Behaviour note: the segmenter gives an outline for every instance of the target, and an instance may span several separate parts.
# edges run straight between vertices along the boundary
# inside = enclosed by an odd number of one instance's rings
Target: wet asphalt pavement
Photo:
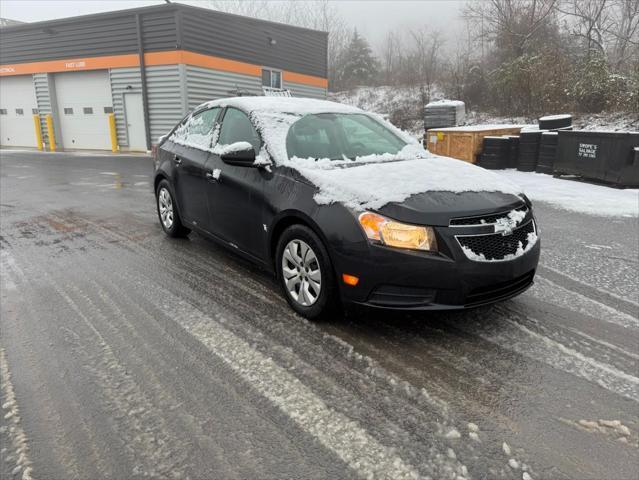
[[[44,479],[155,478],[195,479],[336,478],[636,479],[639,468],[639,225],[636,218],[597,217],[571,213],[536,202],[536,212],[542,235],[542,258],[535,286],[520,297],[497,305],[466,312],[395,315],[365,312],[314,325],[291,312],[271,277],[224,249],[194,233],[186,240],[167,239],[158,224],[151,187],[152,161],[147,157],[0,151],[0,247],[1,274],[0,365],[2,396],[0,478]]]

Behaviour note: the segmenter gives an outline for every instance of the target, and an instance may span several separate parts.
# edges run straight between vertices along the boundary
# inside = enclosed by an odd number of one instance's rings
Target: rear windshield
[[[341,160],[380,154],[397,154],[407,144],[383,125],[367,115],[363,114],[338,114],[326,113],[305,116],[293,124],[288,131],[286,146],[289,159],[296,157],[302,159],[320,159]]]

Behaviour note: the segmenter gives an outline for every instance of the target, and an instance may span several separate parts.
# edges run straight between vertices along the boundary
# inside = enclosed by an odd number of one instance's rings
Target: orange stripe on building
[[[0,65],[0,76],[8,76],[39,73],[49,73],[69,71],[77,71],[140,66],[138,54],[125,54],[120,55],[57,60],[7,65]],[[241,74],[260,77],[262,66],[182,50],[144,53],[145,64],[149,66],[162,65],[184,64]],[[320,77],[284,71],[283,76],[284,82],[298,83],[316,87],[327,88],[328,80]]]
[[[0,76],[8,76],[48,72],[49,73],[53,72],[76,71],[91,70],[111,68],[133,67],[139,65],[139,59],[137,54],[126,54],[122,55],[95,57],[68,59],[37,62],[8,65],[0,65]]]
[[[283,71],[283,78],[284,82],[298,83],[324,88],[328,88],[328,80],[324,78],[301,74],[287,71]]]

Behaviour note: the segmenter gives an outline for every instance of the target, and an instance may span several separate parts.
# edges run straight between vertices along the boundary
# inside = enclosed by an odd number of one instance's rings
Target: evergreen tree
[[[357,30],[354,30],[351,40],[344,53],[343,60],[343,64],[340,78],[342,86],[348,88],[360,85],[370,85],[375,83],[379,69],[379,64],[372,51],[366,39],[358,34]]]

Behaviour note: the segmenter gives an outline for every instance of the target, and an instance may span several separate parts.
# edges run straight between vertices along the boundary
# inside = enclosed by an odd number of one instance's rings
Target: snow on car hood
[[[294,168],[319,188],[314,198],[318,204],[328,204],[338,201],[354,209],[378,209],[391,202],[402,202],[412,195],[432,191],[443,191],[456,193],[467,192],[499,192],[516,195],[521,194],[521,189],[507,180],[489,171],[462,161],[434,155],[424,151],[425,155],[405,160],[369,162],[364,162],[346,167],[338,166],[331,168],[315,168],[311,164],[305,165],[300,161]]]
[[[265,144],[266,150],[275,164],[293,168],[319,188],[314,200],[319,204],[339,202],[356,209],[377,209],[391,202],[401,202],[412,195],[431,191],[466,192],[499,192],[516,195],[521,194],[521,189],[504,178],[484,169],[462,161],[434,155],[424,149],[415,138],[397,128],[377,114],[372,114],[351,106],[321,100],[293,98],[253,97],[242,97],[208,102],[212,106],[230,106],[242,109],[249,115],[259,131]],[[342,160],[287,158],[286,139],[290,126],[305,115],[321,113],[364,113],[376,119],[408,144],[397,154],[372,155]],[[261,164],[267,163],[262,159]]]

